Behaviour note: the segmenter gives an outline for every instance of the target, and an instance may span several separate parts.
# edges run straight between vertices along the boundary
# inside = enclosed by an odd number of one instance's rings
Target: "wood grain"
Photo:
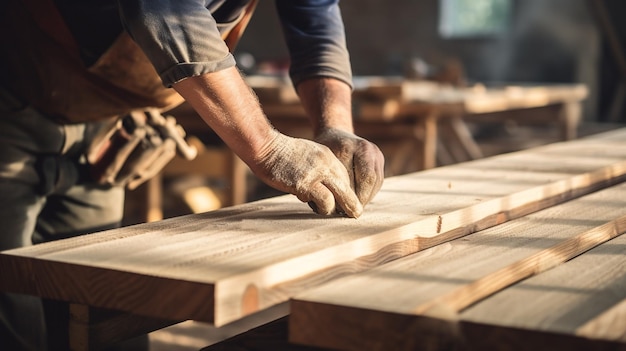
[[[547,282],[553,281],[561,265],[549,272],[549,269],[615,237],[626,232],[626,184],[622,184],[586,196],[403,258],[375,269],[336,281],[295,297],[291,305],[290,336],[292,341],[309,345],[349,350],[371,349],[375,350],[444,349],[452,344],[471,348],[473,344],[466,345],[469,333],[464,329],[465,313],[460,313],[474,304],[488,304],[494,299],[489,297],[520,281],[537,274],[537,278]],[[614,254],[613,260],[581,280],[603,271],[618,285],[605,294],[614,295],[613,301],[601,296],[602,284],[587,294],[602,300],[609,306],[626,298],[626,289],[623,281],[626,277],[626,258],[623,254],[626,235],[600,247]],[[521,320],[512,311],[534,313],[535,321],[524,325],[524,329],[538,329],[537,321],[552,317],[546,310],[557,303],[558,298],[530,309],[540,296],[522,300],[510,298],[494,307],[485,308],[480,316],[510,316],[509,321]],[[503,324],[481,319],[480,324],[486,324],[495,329]],[[559,332],[569,331],[570,337],[575,338],[576,328],[565,329]],[[573,274],[562,274],[561,280],[571,280]],[[592,304],[589,308],[602,311],[602,305]],[[586,266],[578,265],[570,272],[579,272]],[[591,251],[581,257],[597,257]],[[587,280],[587,288],[596,284]],[[545,287],[542,292],[549,293],[551,288]],[[508,349],[516,349],[511,342]],[[597,263],[584,263],[596,267]],[[575,302],[569,307],[579,307]],[[399,329],[389,326],[402,325]]]
[[[523,344],[525,350],[549,350],[559,343],[560,349],[577,350],[592,350],[610,346],[618,348],[626,349],[626,330],[624,322],[623,306],[626,296],[626,235],[622,235],[568,262],[513,286],[463,311],[460,316],[465,334],[475,336],[471,329],[480,324],[484,331],[480,336],[480,340],[470,341],[475,345],[486,347],[490,344],[497,345],[502,349],[514,349],[515,345]],[[510,330],[528,330],[521,338],[515,339],[515,334]],[[502,330],[507,330],[507,341],[501,340]],[[551,341],[551,345],[545,345],[546,334]],[[485,325],[498,326],[486,329]]]
[[[626,128],[594,138],[564,143],[388,179],[382,189],[361,218],[355,220],[339,216],[323,217],[313,214],[310,209],[292,196],[283,196],[206,213],[178,217],[0,253],[0,290],[18,292],[164,319],[179,320],[192,319],[222,325],[260,309],[286,301],[294,294],[326,281],[378,265],[570,199],[623,180],[626,172]]]
[[[576,335],[589,338],[599,338],[616,340],[626,344],[626,298],[620,302],[597,316],[591,319],[581,326],[576,331]]]

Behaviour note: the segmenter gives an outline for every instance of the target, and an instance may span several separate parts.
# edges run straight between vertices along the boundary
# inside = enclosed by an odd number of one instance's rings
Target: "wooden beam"
[[[0,290],[34,295],[163,319],[178,320],[192,319],[221,325],[287,300],[295,294],[335,278],[358,272],[567,200],[623,180],[626,176],[626,128],[591,138],[578,140],[388,179],[381,191],[358,220],[338,216],[322,217],[292,196],[283,196],[206,213],[183,216],[0,253]]]
[[[479,83],[472,87],[460,88],[431,81],[414,81],[393,77],[385,79],[384,77],[372,77],[355,84],[354,96],[357,103],[357,115],[362,115],[366,118],[382,119],[391,119],[406,114],[404,105],[412,105],[412,108],[423,107],[437,108],[452,113],[456,111],[467,113],[484,113],[520,109],[533,108],[584,100],[589,94],[588,89],[584,84],[520,85],[513,84],[498,86],[485,86]],[[377,111],[375,105],[379,106]]]
[[[626,298],[626,236],[621,236],[626,230],[626,184],[622,184],[568,202],[412,255],[360,274],[330,283],[297,296],[291,301],[290,340],[306,345],[345,350],[434,350],[460,347],[472,350],[529,350],[546,349],[542,342],[547,335],[563,334],[563,340],[551,335],[550,348],[570,350],[577,341],[581,346],[578,350],[590,350],[594,346],[624,342],[612,336],[616,332],[623,332],[623,324],[618,323],[601,333],[595,333],[592,326],[583,327],[587,322]],[[597,246],[598,247],[568,263],[563,263]],[[519,328],[528,332],[514,334]],[[579,335],[594,339],[585,341]],[[586,330],[586,334],[578,332],[579,328]],[[499,334],[505,328],[507,333]]]

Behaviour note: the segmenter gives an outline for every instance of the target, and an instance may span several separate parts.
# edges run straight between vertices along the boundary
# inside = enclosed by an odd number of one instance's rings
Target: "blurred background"
[[[563,83],[580,82],[586,84],[592,92],[585,103],[586,120],[607,120],[614,86],[620,77],[618,67],[595,15],[597,2],[608,9],[614,29],[620,34],[626,34],[626,25],[619,19],[626,9],[625,1],[615,0],[398,0],[389,1],[367,0],[344,0],[341,5],[354,75],[403,75],[413,60],[421,60],[435,67],[440,67],[450,62],[456,62],[461,65],[469,82],[530,82]],[[288,59],[272,0],[266,0],[259,3],[256,14],[237,48],[237,54],[249,54],[255,59],[261,70],[271,62],[279,64]],[[626,38],[620,35],[621,44]]]

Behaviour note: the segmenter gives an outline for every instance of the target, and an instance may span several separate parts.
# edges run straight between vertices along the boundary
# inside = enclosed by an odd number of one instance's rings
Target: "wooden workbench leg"
[[[148,180],[135,189],[127,192],[126,196],[128,201],[132,200],[133,202],[132,212],[125,213],[125,215],[129,215],[139,223],[151,222],[163,219],[162,196],[162,174],[160,173]]]
[[[476,142],[467,125],[460,115],[456,117],[450,118],[449,123],[450,123],[450,127],[456,138],[459,143],[463,148],[471,160],[479,159],[483,157],[482,151]]]
[[[483,157],[482,152],[473,137],[469,129],[463,120],[461,116],[453,116],[448,118],[443,118],[439,120],[439,144],[438,157],[442,160],[446,156],[444,150],[447,150],[452,162],[446,163],[449,164],[478,159]]]
[[[154,176],[154,177],[147,181],[147,197],[146,201],[147,203],[147,207],[146,222],[150,222],[162,220],[164,216],[163,213],[163,206],[162,202],[163,192],[163,178],[161,172]]]
[[[48,349],[53,350],[67,350],[69,347],[69,335],[68,328],[70,316],[69,303],[62,301],[47,299],[42,299],[43,306],[45,311],[46,326]]]
[[[441,166],[450,165],[454,164],[458,162],[449,149],[447,144],[442,140],[443,138],[439,137],[437,145],[437,164]]]
[[[416,128],[422,129],[423,134],[421,134],[421,138],[419,138],[422,146],[421,155],[419,155],[418,164],[419,170],[429,169],[436,167],[437,143],[438,132],[437,129],[437,117],[434,113],[417,121]],[[414,134],[420,136],[420,130],[416,130]]]
[[[582,106],[581,102],[575,101],[563,103],[562,105],[559,117],[561,129],[561,138],[563,141],[572,140],[577,138],[577,132],[581,117],[582,111]]]
[[[228,168],[228,176],[230,188],[228,193],[229,197],[226,204],[229,206],[241,204],[246,202],[247,188],[247,184],[246,180],[247,174],[247,166],[237,155],[232,152],[230,152]]]

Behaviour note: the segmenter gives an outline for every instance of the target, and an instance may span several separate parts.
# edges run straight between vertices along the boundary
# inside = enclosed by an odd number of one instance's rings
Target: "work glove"
[[[317,135],[314,140],[319,143],[328,147],[341,162],[348,172],[352,187],[363,206],[370,202],[380,189],[383,183],[384,177],[384,157],[381,151],[375,144],[353,134],[338,129],[328,128]]]
[[[328,215],[338,212],[344,212],[348,217],[358,218],[364,209],[350,185],[350,178],[346,169],[342,164],[327,147],[309,140],[293,138],[277,132],[274,138],[250,167],[257,177],[275,189],[296,195],[299,200],[309,203],[318,214]]]

